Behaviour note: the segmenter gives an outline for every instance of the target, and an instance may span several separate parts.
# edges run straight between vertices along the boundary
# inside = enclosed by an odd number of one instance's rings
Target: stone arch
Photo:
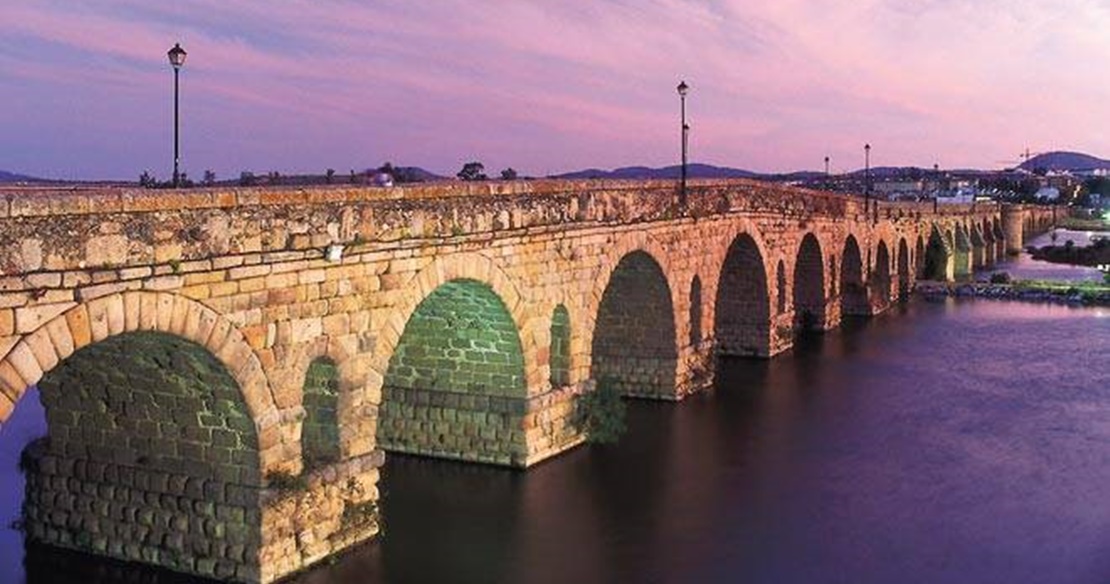
[[[521,428],[528,391],[526,383],[524,353],[519,332],[504,302],[488,284],[473,279],[457,278],[443,283],[424,298],[412,313],[390,358],[385,376],[376,439],[381,449],[439,457],[509,464],[523,464],[527,457],[527,448]]]
[[[776,274],[776,282],[777,300],[776,304],[777,310],[777,314],[782,314],[786,312],[787,308],[787,287],[788,289],[785,264],[781,258],[777,263]]]
[[[238,386],[259,438],[262,473],[266,473],[290,463],[280,444],[291,439],[280,430],[282,418],[260,361],[243,334],[226,318],[200,303],[184,296],[161,292],[132,291],[104,296],[69,308],[17,342],[0,361],[0,392],[14,404],[28,388],[37,383],[61,362],[83,348],[121,334],[142,331],[158,332],[176,336],[205,348],[225,367]],[[300,409],[286,409],[285,417],[297,417]],[[2,410],[2,423],[10,412]]]
[[[647,251],[635,250],[623,256],[610,275],[598,307],[591,347],[591,377],[625,395],[658,398],[671,398],[675,395],[677,366],[676,326],[672,295],[668,279],[661,264]]]
[[[339,368],[335,361],[327,356],[319,356],[312,360],[306,370],[303,384],[302,403],[305,413],[301,434],[301,445],[303,468],[310,469],[338,461],[341,457],[341,450],[339,416],[340,379]]]
[[[930,233],[924,256],[923,278],[931,280],[944,281],[950,280],[952,275],[951,269],[952,263],[951,249],[948,244],[947,237],[941,233],[940,229],[934,225]]]
[[[875,254],[875,262],[870,275],[870,287],[873,305],[880,310],[889,304],[891,296],[891,257],[885,241],[879,239]]]
[[[680,292],[670,275],[672,271],[669,262],[669,255],[663,246],[646,232],[641,230],[623,234],[611,245],[601,265],[595,268],[593,289],[583,300],[574,322],[576,327],[572,332],[572,381],[583,381],[591,377],[593,340],[602,301],[618,265],[628,255],[635,252],[644,252],[659,266],[666,277],[669,296],[672,300],[680,297]],[[680,317],[685,318],[686,314],[671,313],[675,323],[673,343],[676,348],[685,341],[677,335],[680,328],[677,324]],[[703,310],[707,307],[703,303]]]
[[[865,316],[871,313],[870,307],[868,303],[867,290],[864,277],[863,266],[859,245],[854,235],[849,234],[845,240],[844,246],[841,256],[840,289],[841,313],[846,316]]]
[[[568,310],[563,304],[558,304],[552,312],[551,323],[549,362],[551,387],[565,387],[571,383],[570,373],[571,369],[571,322]]]
[[[371,403],[378,403],[383,380],[391,357],[409,320],[419,304],[438,287],[452,280],[461,279],[473,280],[488,285],[504,304],[520,334],[524,353],[525,373],[528,388],[539,387],[545,375],[541,375],[537,354],[537,341],[533,333],[522,297],[513,280],[491,259],[480,254],[465,253],[437,258],[408,282],[400,298],[379,330],[370,362],[366,391]]]
[[[954,273],[957,275],[965,275],[971,273],[973,266],[971,241],[968,235],[966,227],[961,223],[957,223],[955,227],[954,248]]]
[[[972,268],[981,268],[985,266],[987,262],[987,253],[986,243],[978,224],[974,223],[969,226],[972,261]]]
[[[794,323],[796,332],[815,330],[823,330],[825,321],[825,283],[823,254],[817,237],[811,231],[804,236],[796,254],[793,283],[794,291]]]
[[[926,279],[926,261],[925,263],[926,248],[925,239],[923,235],[919,232],[917,236],[915,250],[913,257],[914,272],[917,279]]]
[[[897,260],[898,294],[899,301],[904,301],[908,299],[912,288],[912,271],[910,265],[910,254],[908,244],[904,236],[899,238]]]
[[[690,345],[697,347],[701,343],[702,339],[702,286],[700,277],[695,275],[691,282],[689,300],[689,315]]]
[[[714,334],[718,355],[745,356],[767,356],[770,349],[770,302],[764,258],[754,237],[746,232],[737,235],[731,242],[726,252],[719,274],[714,314]],[[784,299],[785,277],[780,270],[779,287],[779,296]]]

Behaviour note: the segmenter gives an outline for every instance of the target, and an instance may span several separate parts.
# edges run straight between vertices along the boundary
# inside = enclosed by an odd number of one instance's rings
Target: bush
[[[1012,281],[1011,277],[1008,272],[1002,271],[991,273],[990,279],[990,283],[995,284],[1008,284]]]
[[[585,435],[589,442],[603,444],[615,443],[626,430],[626,406],[614,384],[603,380],[597,384],[596,389],[579,395],[577,399],[573,421],[576,428]]]

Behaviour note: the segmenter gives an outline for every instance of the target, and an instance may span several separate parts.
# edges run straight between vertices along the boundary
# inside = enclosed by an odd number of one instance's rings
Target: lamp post
[[[825,174],[825,186],[826,190],[831,189],[830,172],[830,157],[826,155],[824,158]]]
[[[869,160],[870,158],[870,154],[871,146],[868,142],[864,147],[865,151],[865,200],[869,205],[871,189],[870,164]]]
[[[681,110],[681,175],[679,204],[681,209],[685,211],[687,203],[687,154],[689,126],[686,121],[686,116],[685,99],[690,87],[684,81],[680,81],[680,83],[677,87],[677,91],[680,96]]]
[[[180,159],[179,150],[179,72],[185,61],[187,54],[185,50],[181,48],[179,43],[175,43],[174,47],[169,50],[167,55],[174,72],[174,154],[173,185],[176,189],[179,185],[179,163]]]

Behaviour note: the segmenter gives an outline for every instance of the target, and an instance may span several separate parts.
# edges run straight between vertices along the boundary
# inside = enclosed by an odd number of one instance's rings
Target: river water
[[[1090,584],[1110,582],[1110,310],[949,298],[941,303],[917,300],[870,321],[849,324],[769,362],[731,361],[723,364],[716,389],[678,404],[630,402],[628,432],[618,445],[583,447],[523,472],[396,456],[389,457],[383,482],[385,537],[295,579],[296,584],[465,582],[580,583],[632,582]],[[87,564],[47,553],[30,564],[28,582],[176,582],[180,579],[130,566]],[[0,437],[0,499],[9,518],[23,492],[12,480],[17,439],[41,429],[41,413],[33,405],[22,408]],[[0,582],[24,582],[19,534],[8,530],[0,544]]]

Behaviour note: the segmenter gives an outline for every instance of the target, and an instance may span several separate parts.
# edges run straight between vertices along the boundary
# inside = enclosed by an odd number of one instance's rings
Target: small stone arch
[[[569,313],[564,304],[558,304],[552,312],[550,331],[550,348],[549,353],[550,383],[553,388],[563,387],[571,384],[571,321]]]
[[[840,291],[841,313],[845,316],[863,316],[871,313],[868,302],[863,267],[863,263],[857,239],[854,235],[850,234],[845,239],[844,246],[841,254]]]
[[[912,280],[913,272],[910,266],[910,256],[909,247],[905,237],[901,237],[898,244],[897,265],[898,289],[898,297],[900,301],[904,301],[908,299],[912,288]]]
[[[690,345],[696,347],[702,342],[702,286],[700,277],[695,275],[691,282],[689,300],[689,317]]]
[[[916,275],[917,279],[926,279],[926,261],[925,263],[926,250],[925,237],[920,233],[918,233],[916,241],[915,251],[913,257],[914,272]]]
[[[795,259],[793,284],[794,292],[794,317],[795,331],[799,333],[807,331],[820,331],[824,329],[826,312],[824,261],[821,246],[817,237],[811,232],[807,232],[803,238],[796,254]]]
[[[891,291],[891,258],[886,241],[879,240],[876,247],[875,256],[875,263],[870,274],[870,288],[873,304],[877,310],[882,310],[890,303]]]

